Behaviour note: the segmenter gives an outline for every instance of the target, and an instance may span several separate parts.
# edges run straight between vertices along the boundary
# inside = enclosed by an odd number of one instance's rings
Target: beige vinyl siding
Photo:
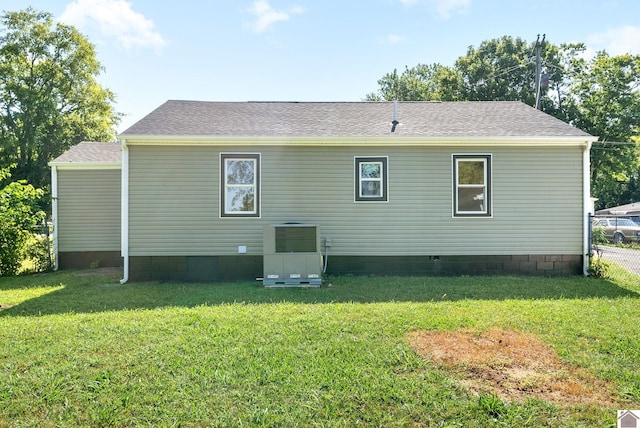
[[[235,147],[193,146],[187,147],[130,146],[130,254],[134,256],[149,255],[237,255],[239,245],[247,246],[247,254],[262,254],[262,225],[286,222],[314,223],[320,225],[322,237],[332,238],[331,255],[445,255],[582,254],[582,147],[500,147],[496,146],[442,147],[275,147],[271,146]],[[219,195],[220,151],[227,153],[261,153],[261,218],[220,218]],[[452,158],[453,154],[492,154],[492,218],[453,218],[452,213]],[[354,156],[388,156],[389,202],[354,202]]]
[[[121,173],[120,169],[88,170],[68,169],[58,168],[58,243],[60,252],[89,251],[120,251],[121,247],[120,242]]]

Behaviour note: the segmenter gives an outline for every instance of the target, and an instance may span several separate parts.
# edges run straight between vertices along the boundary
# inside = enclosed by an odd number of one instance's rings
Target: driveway
[[[631,272],[640,275],[640,250],[609,246],[598,245],[602,258],[605,260],[611,261],[624,267]]]

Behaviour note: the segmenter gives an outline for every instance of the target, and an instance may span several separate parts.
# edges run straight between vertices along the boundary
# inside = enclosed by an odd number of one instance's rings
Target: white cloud
[[[628,25],[619,28],[611,29],[605,32],[590,35],[586,43],[589,50],[597,51],[606,50],[609,55],[614,56],[620,55],[628,53],[636,55],[640,55],[640,27]]]
[[[450,19],[452,15],[457,14],[463,14],[467,13],[471,6],[472,0],[432,0],[431,2],[433,7],[435,7],[436,11],[440,18],[445,20]]]
[[[405,37],[400,35],[394,34],[388,34],[387,37],[387,42],[391,43],[392,44],[398,43],[406,39],[405,38]]]
[[[125,0],[75,0],[69,4],[59,18],[60,21],[80,28],[96,24],[103,35],[115,38],[127,50],[138,48],[152,48],[158,50],[163,47],[166,43],[160,33],[155,30],[153,22],[131,8],[131,3]]]
[[[286,21],[290,19],[291,15],[304,13],[304,9],[300,7],[293,7],[287,10],[274,10],[266,0],[257,0],[253,2],[252,7],[247,11],[256,17],[256,21],[249,25],[254,32],[259,33],[266,31],[274,24],[280,21]]]

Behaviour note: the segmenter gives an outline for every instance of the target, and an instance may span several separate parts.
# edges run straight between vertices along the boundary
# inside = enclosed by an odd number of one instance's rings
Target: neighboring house
[[[126,280],[220,280],[262,277],[264,226],[287,223],[318,225],[328,274],[513,274],[562,275],[584,273],[588,251],[589,169],[589,147],[596,138],[520,102],[216,102],[168,101],[118,136],[122,145],[122,205],[113,204],[122,214],[122,254]],[[57,177],[59,254],[78,251],[79,246],[65,247],[64,195],[76,184],[59,181],[69,167],[63,162],[68,153],[52,162]],[[98,169],[88,167],[68,172],[95,174]],[[94,188],[86,192],[89,200],[94,194]],[[93,202],[84,205],[93,210]]]
[[[604,209],[596,211],[596,216],[605,216],[610,215],[621,216],[625,217],[630,218],[636,223],[640,224],[640,202],[636,202],[632,203],[609,208]]]

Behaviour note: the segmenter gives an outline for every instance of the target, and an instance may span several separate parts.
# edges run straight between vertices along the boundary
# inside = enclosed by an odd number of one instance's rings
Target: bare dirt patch
[[[534,335],[512,330],[494,329],[482,333],[467,331],[414,331],[409,334],[408,341],[419,355],[454,372],[471,392],[476,394],[485,393],[493,394],[505,400],[523,401],[530,398],[535,398],[560,404],[593,404],[603,406],[615,407],[620,399],[611,386],[582,369],[562,362],[555,351]]]

